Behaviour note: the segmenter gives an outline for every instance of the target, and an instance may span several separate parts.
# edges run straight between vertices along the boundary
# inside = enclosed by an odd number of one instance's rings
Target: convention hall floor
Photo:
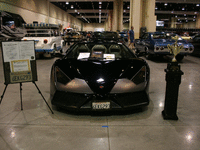
[[[182,81],[179,91],[178,107],[177,114],[180,120],[176,121],[163,119],[161,113],[164,107],[165,91],[166,86],[164,69],[166,68],[169,58],[162,59],[158,58],[152,61],[148,60],[151,71],[150,96],[151,99],[150,104],[146,109],[134,111],[132,113],[118,114],[105,114],[101,115],[95,114],[85,114],[81,115],[73,114],[63,111],[54,110],[55,115],[51,113],[33,83],[23,83],[22,87],[23,99],[23,111],[21,111],[20,100],[19,84],[15,84],[9,85],[6,92],[0,107],[0,150],[87,150],[200,150],[200,58],[191,56],[186,56],[180,64],[183,72]],[[41,59],[37,60],[38,81],[36,82],[44,96],[50,105],[50,90],[49,86],[51,65],[58,57],[50,59]],[[5,86],[4,81],[2,58],[0,51],[0,95],[2,95]]]

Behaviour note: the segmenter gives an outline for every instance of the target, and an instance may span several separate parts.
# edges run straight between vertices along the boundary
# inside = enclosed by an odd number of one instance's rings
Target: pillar
[[[196,22],[196,28],[199,29],[200,29],[200,15],[197,15]]]
[[[129,28],[130,31],[132,25],[134,27],[134,31],[135,39],[138,39],[139,37],[139,35],[140,29],[142,25],[142,0],[130,0],[130,15]]]
[[[171,23],[170,27],[172,28],[176,28],[176,18],[172,17],[171,19]]]
[[[156,21],[157,17],[155,15],[155,0],[143,0],[143,19],[144,19],[143,23],[145,23],[142,25],[146,27],[148,32],[155,32],[156,30]]]
[[[112,31],[116,31],[118,30],[122,31],[123,29],[123,0],[114,0],[113,3],[113,12],[112,27]]]

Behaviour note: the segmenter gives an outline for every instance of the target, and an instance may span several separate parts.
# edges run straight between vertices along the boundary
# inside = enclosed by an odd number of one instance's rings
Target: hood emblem
[[[101,86],[98,87],[101,89],[103,89],[105,87],[101,85]]]

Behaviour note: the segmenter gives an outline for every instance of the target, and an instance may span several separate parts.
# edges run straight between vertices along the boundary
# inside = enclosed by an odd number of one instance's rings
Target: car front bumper
[[[110,94],[102,96],[98,96],[94,94],[83,94],[68,92],[60,91],[56,91],[51,101],[53,105],[71,110],[80,111],[98,111],[123,110],[129,110],[134,108],[137,107],[145,106],[149,104],[149,96],[146,91],[143,91],[130,93]],[[96,102],[109,102],[110,104],[110,108],[108,109],[93,109],[91,104]]]

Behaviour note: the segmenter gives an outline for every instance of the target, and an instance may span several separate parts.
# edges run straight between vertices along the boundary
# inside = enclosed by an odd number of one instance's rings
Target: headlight
[[[55,67],[56,79],[56,81],[62,83],[62,84],[66,84],[72,80],[61,70],[59,69],[61,68]]]
[[[131,81],[133,81],[136,85],[146,81],[146,66],[144,66],[132,77]]]

